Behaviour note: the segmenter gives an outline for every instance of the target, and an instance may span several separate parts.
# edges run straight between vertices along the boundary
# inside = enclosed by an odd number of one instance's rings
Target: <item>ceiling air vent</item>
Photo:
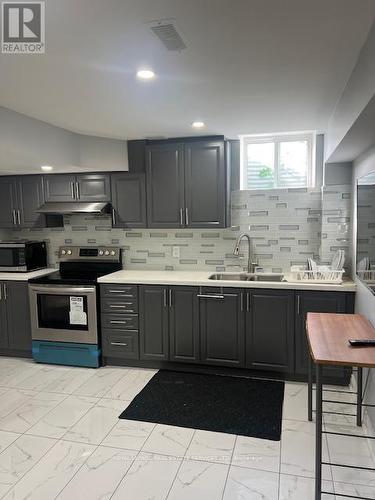
[[[177,29],[177,27],[174,19],[165,19],[163,20],[153,21],[149,23],[150,28],[152,32],[156,35],[165,47],[170,51],[180,51],[186,48],[186,46],[182,38]]]

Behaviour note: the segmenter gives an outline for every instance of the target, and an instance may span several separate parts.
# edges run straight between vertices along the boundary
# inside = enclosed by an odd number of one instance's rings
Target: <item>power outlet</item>
[[[172,249],[172,257],[176,258],[180,258],[180,247],[178,246],[173,246]]]

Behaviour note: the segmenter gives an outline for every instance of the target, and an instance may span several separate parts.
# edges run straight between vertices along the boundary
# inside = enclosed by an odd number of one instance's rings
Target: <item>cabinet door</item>
[[[292,373],[294,369],[294,292],[274,290],[247,291],[246,300],[246,366],[253,369],[272,370],[280,372]]]
[[[84,175],[78,175],[76,179],[77,184],[76,186],[77,192],[76,194],[79,201],[95,202],[96,201],[109,201],[111,198],[110,183],[110,179],[109,175],[103,174],[88,174]]]
[[[225,227],[226,202],[225,183],[224,141],[204,141],[200,142],[185,143],[185,190],[186,212],[186,225],[189,227],[206,228],[219,227]]]
[[[235,289],[229,289],[223,293],[221,290],[207,288],[200,296],[200,325],[201,347],[201,359],[203,363],[219,365],[235,366],[240,367],[244,366],[245,358],[244,329],[243,293]]]
[[[8,323],[6,303],[5,296],[4,282],[0,282],[0,349],[7,348],[8,346]]]
[[[199,300],[197,296],[199,292],[198,288],[192,287],[177,286],[169,288],[168,294],[169,310],[169,328],[170,350],[170,361],[188,362],[191,363],[199,361]]]
[[[31,352],[31,328],[29,304],[28,282],[8,282],[5,283],[6,289],[6,302],[8,326],[8,349],[26,351]]]
[[[4,177],[0,179],[0,228],[14,228],[16,221],[15,216],[15,211],[17,207],[16,185],[13,177]]]
[[[145,174],[126,174],[111,174],[112,202],[113,209],[112,220],[113,227],[137,227],[141,228],[147,226],[146,213],[145,182]]]
[[[139,286],[139,314],[140,336],[140,359],[149,360],[168,360],[169,355],[168,336],[168,291],[166,286]]]
[[[20,218],[20,225],[23,227],[43,227],[45,224],[45,216],[36,212],[36,211],[44,202],[43,183],[42,176],[34,175],[32,176],[23,176],[19,178],[17,182],[18,194],[18,203]]]
[[[307,374],[308,364],[308,349],[306,331],[306,316],[308,312],[346,313],[346,294],[342,292],[301,291],[296,293],[296,318],[295,341],[296,355],[295,362],[295,371],[299,374]]]
[[[71,201],[76,199],[76,194],[75,183],[76,179],[75,175],[58,175],[54,174],[44,176],[44,182],[45,202],[62,202]]]
[[[179,144],[167,144],[147,146],[146,151],[147,204],[147,209],[148,227],[155,228],[176,228],[184,225],[185,221],[184,208],[184,198],[183,153],[183,145]]]

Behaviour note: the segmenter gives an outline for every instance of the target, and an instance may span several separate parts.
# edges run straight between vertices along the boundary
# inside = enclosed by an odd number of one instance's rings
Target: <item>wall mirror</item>
[[[356,268],[357,275],[372,291],[375,295],[375,171],[358,179],[357,186],[357,245]]]

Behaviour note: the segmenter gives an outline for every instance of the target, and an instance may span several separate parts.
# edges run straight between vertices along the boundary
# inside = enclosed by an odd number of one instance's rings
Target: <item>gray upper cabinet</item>
[[[15,181],[15,177],[0,177],[0,228],[12,228],[17,225],[16,213],[17,205],[17,195]]]
[[[110,180],[109,175],[105,174],[97,174],[93,174],[77,175],[76,180],[76,195],[78,200],[81,201],[93,202],[98,201],[110,201],[111,197]]]
[[[243,367],[245,363],[244,316],[243,309],[243,292],[234,288],[223,289],[208,288],[199,295],[200,303],[200,315],[201,359],[202,363],[229,366]]]
[[[224,140],[207,140],[185,140],[181,142],[167,141],[162,143],[146,145],[146,170],[147,182],[148,226],[158,228],[176,228],[180,227],[199,228],[227,227],[227,206],[229,202],[229,197],[227,191],[227,168],[225,158]]]
[[[277,290],[254,290],[246,292],[246,364],[248,368],[290,373],[294,371],[294,292]]]
[[[44,175],[45,197],[45,202],[66,202],[74,200],[79,201],[108,201],[111,199],[110,190],[110,182],[109,175],[105,174],[86,174],[78,175],[64,174]]]
[[[75,175],[66,174],[62,175],[56,174],[44,176],[44,180],[45,202],[65,202],[75,200],[76,198],[75,179],[76,179]]]
[[[168,290],[166,286],[145,286],[139,286],[139,322],[140,344],[140,359],[147,360],[160,360],[158,361],[168,360],[169,355],[168,332]]]
[[[146,211],[146,199],[145,174],[116,173],[111,175],[112,207],[112,223],[113,227],[117,227],[142,228],[147,226]]]
[[[201,142],[185,143],[185,223],[187,227],[206,228],[225,227],[226,204],[225,181],[224,141],[203,141]]]
[[[0,228],[33,227],[44,226],[45,220],[43,215],[36,213],[36,209],[43,204],[44,199],[43,192],[43,184],[42,177],[37,175],[32,175],[28,176],[6,177],[0,178]]]
[[[45,216],[36,212],[36,209],[40,207],[44,202],[43,181],[42,176],[34,175],[32,176],[25,176],[19,177],[17,181],[18,193],[19,217],[19,222],[22,227],[42,227],[45,223]]]
[[[169,312],[169,328],[170,350],[170,360],[173,361],[193,363],[199,362],[200,358],[199,333],[199,307],[198,288],[186,286],[175,286],[169,288],[168,292]]]
[[[178,143],[165,143],[156,145],[150,145],[146,147],[146,165],[147,187],[147,211],[148,227],[153,228],[176,228],[184,225],[184,188],[183,153],[183,145]]]

